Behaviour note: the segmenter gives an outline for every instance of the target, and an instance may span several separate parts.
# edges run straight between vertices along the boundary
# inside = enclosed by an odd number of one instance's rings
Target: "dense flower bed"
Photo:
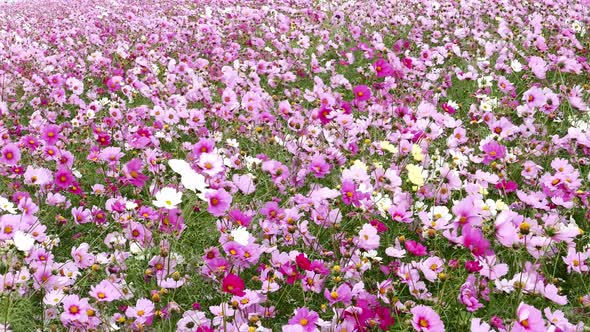
[[[589,88],[590,1],[439,0],[321,1],[301,0],[199,1],[177,0],[30,0],[0,6],[0,330],[27,331],[87,330],[182,331],[583,331],[590,320]]]

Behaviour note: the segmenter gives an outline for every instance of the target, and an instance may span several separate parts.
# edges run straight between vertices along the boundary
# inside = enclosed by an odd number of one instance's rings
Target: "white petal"
[[[184,173],[190,170],[192,170],[191,166],[185,160],[175,159],[171,159],[168,163],[172,170],[177,173],[182,175]]]

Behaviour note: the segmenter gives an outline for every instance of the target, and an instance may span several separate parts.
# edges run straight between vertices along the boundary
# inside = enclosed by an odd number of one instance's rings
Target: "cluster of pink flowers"
[[[370,1],[175,0],[65,1],[23,0],[0,7],[0,330],[62,329],[71,331],[160,330],[197,331],[388,331],[583,331],[590,320],[590,100],[590,2],[586,0],[510,1],[506,0]]]

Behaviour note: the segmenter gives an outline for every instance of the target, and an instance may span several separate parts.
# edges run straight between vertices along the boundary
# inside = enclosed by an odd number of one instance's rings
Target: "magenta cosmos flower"
[[[423,245],[413,240],[406,240],[404,244],[405,248],[413,255],[418,256],[425,256],[427,253],[427,248]]]
[[[366,101],[370,99],[371,95],[371,90],[365,85],[358,85],[353,88],[353,92],[357,101]]]
[[[54,145],[59,139],[60,135],[60,127],[56,125],[52,124],[51,124],[47,126],[42,130],[41,137],[46,143],[50,145]]]
[[[245,294],[244,290],[245,288],[245,284],[243,280],[237,275],[233,274],[227,274],[229,275],[225,276],[222,282],[222,287],[224,292],[234,295],[239,296],[244,296]]]
[[[463,243],[466,248],[470,249],[473,255],[478,256],[491,255],[492,251],[490,247],[490,243],[484,236],[481,230],[480,230],[469,225],[464,226],[462,231],[463,239]]]
[[[413,327],[418,331],[431,332],[440,332],[445,331],[444,324],[437,313],[429,307],[424,305],[419,305],[411,309],[411,313],[413,314],[412,323]]]
[[[134,158],[129,161],[123,168],[123,172],[125,176],[125,182],[138,187],[142,187],[149,178],[148,176],[144,175],[141,171],[144,165],[142,160],[138,158]]]
[[[483,145],[482,149],[485,154],[484,156],[483,163],[487,165],[488,164],[492,161],[504,158],[506,155],[506,148],[502,145],[495,141],[491,141]]]
[[[232,196],[228,192],[223,189],[218,189],[220,190],[215,190],[205,193],[205,197],[209,204],[207,210],[213,215],[217,217],[223,216],[230,206],[232,200]]]
[[[375,62],[373,66],[377,74],[377,77],[382,77],[393,76],[394,72],[394,70],[393,66],[383,59],[380,59]]]
[[[64,167],[60,167],[54,175],[55,179],[54,178],[54,183],[57,188],[62,189],[68,188],[74,181],[75,179],[71,172],[66,168]]]

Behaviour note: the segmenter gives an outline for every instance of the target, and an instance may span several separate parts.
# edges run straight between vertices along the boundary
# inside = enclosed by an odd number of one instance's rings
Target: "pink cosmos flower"
[[[547,284],[542,291],[543,296],[557,304],[562,305],[562,306],[567,304],[568,302],[567,296],[563,295],[559,295],[559,290],[555,285],[551,284]]]
[[[34,168],[29,165],[26,169],[24,173],[25,183],[31,185],[36,185],[43,186],[51,182],[52,175],[51,171],[47,169],[42,167],[38,168]]]
[[[88,299],[82,299],[77,295],[67,295],[62,299],[61,303],[63,306],[63,311],[60,317],[61,320],[64,325],[68,325],[72,322],[77,322],[84,323],[88,321],[88,316],[87,309],[89,308]]]
[[[123,168],[123,172],[125,176],[125,181],[130,184],[135,186],[141,188],[149,178],[149,177],[141,173],[141,171],[144,165],[142,160],[138,158],[132,158]]]
[[[215,146],[215,142],[212,140],[201,138],[194,146],[192,151],[197,157],[204,153],[212,153],[214,150]]]
[[[309,170],[313,173],[316,178],[322,178],[329,174],[330,170],[330,164],[328,164],[325,160],[324,156],[318,154],[313,157],[309,166]]]
[[[433,332],[442,332],[446,330],[444,324],[437,313],[431,308],[427,306],[423,305],[418,305],[411,309],[411,312],[413,316],[412,321],[412,325],[416,331]]]
[[[356,186],[353,181],[349,180],[344,180],[342,183],[341,187],[342,201],[347,205],[355,204],[353,205],[358,206],[359,206],[362,195],[357,189]]]
[[[240,174],[234,174],[232,178],[233,182],[236,186],[242,193],[247,195],[252,193],[256,191],[256,186],[254,182],[254,177],[250,174],[238,175]]]
[[[214,176],[222,172],[223,172],[223,162],[221,158],[217,154],[213,153],[202,153],[199,158],[197,165],[202,169],[204,173],[210,176]]]
[[[11,143],[4,145],[4,146],[0,151],[0,162],[1,162],[7,165],[15,165],[19,162],[21,158],[21,154],[20,150],[17,145]]]
[[[529,58],[529,60],[528,65],[535,76],[539,79],[544,79],[546,78],[546,74],[548,70],[547,63],[541,57],[535,56],[533,56]]]
[[[125,314],[127,317],[135,319],[135,323],[144,324],[150,325],[152,321],[154,314],[155,307],[152,301],[145,298],[141,298],[137,300],[137,301],[135,306],[130,306],[126,309]]]
[[[57,125],[51,124],[49,125],[48,125],[42,130],[41,137],[48,145],[53,145],[58,141],[61,136],[60,133],[60,129]]]
[[[547,99],[543,92],[543,90],[537,87],[532,87],[524,93],[522,98],[527,104],[530,108],[540,107],[544,105]]]
[[[289,324],[298,325],[303,327],[303,331],[311,332],[317,329],[315,325],[319,318],[319,315],[314,311],[310,310],[307,308],[300,308],[295,311],[295,315],[289,320]]]
[[[333,289],[330,291],[326,288],[324,291],[324,297],[329,301],[330,305],[334,305],[336,303],[341,302],[346,305],[350,303],[352,296],[351,288],[346,284],[341,284],[337,289]]]
[[[238,209],[232,209],[228,214],[231,221],[241,226],[248,227],[253,219],[251,215],[248,213],[243,212]]]
[[[488,332],[492,331],[490,325],[483,321],[479,318],[474,318],[471,320],[470,327],[470,331],[473,332]]]
[[[588,259],[590,258],[590,254],[583,252],[578,252],[575,248],[569,247],[566,257],[562,257],[563,261],[567,264],[567,270],[569,274],[573,271],[579,273],[587,273],[590,269],[587,263]]]
[[[306,257],[304,253],[300,253],[300,254],[296,256],[296,262],[299,268],[303,270],[310,271],[311,269],[311,261]]]
[[[113,166],[117,165],[119,161],[124,155],[124,154],[119,147],[107,147],[100,151],[100,152],[98,156],[101,160],[107,163],[111,166]]]
[[[0,216],[0,240],[5,240],[12,239],[16,231],[20,230],[21,220],[21,216],[15,215],[7,214]]]
[[[121,298],[121,293],[119,289],[115,286],[111,280],[105,279],[100,282],[99,284],[92,286],[89,295],[95,299],[99,302],[110,302],[115,301]]]
[[[377,233],[377,229],[370,224],[364,224],[359,234],[359,242],[358,246],[363,249],[368,250],[376,249],[379,247],[380,237]]]
[[[483,268],[483,267],[478,261],[472,260],[470,260],[465,262],[465,267],[468,272],[473,273],[481,271]]]
[[[217,190],[212,190],[205,193],[205,197],[208,202],[208,207],[207,211],[213,215],[217,217],[223,216],[230,206],[232,202],[232,196],[227,192],[223,189],[219,189]]]
[[[456,109],[452,106],[447,103],[442,103],[441,108],[447,113],[452,115],[456,113]]]
[[[357,101],[366,101],[370,99],[371,97],[371,90],[365,85],[358,85],[353,88],[353,93]]]
[[[466,306],[467,311],[472,312],[476,311],[484,306],[483,304],[479,302],[478,295],[478,285],[476,284],[476,280],[473,274],[470,274],[467,279],[465,283],[460,287],[459,301]]]
[[[518,184],[514,181],[502,179],[502,180],[495,185],[496,189],[498,189],[502,192],[507,193],[511,193],[517,190],[518,188]]]
[[[83,243],[78,247],[73,247],[71,250],[71,255],[75,262],[78,267],[83,269],[91,266],[94,262],[94,255],[88,252],[90,247],[88,243]]]
[[[516,321],[513,326],[511,330],[513,332],[546,332],[546,326],[544,321],[540,310],[523,302],[521,302],[517,309],[517,316]]]

